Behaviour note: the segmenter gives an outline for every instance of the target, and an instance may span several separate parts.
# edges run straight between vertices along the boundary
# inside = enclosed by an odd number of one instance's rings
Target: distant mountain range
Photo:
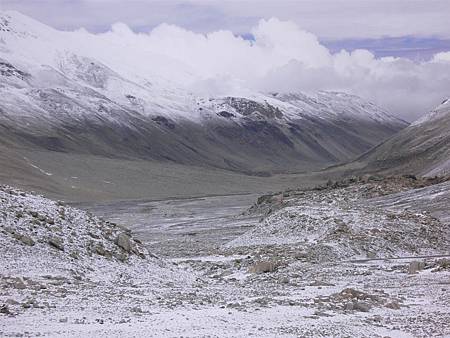
[[[136,62],[126,52],[126,46],[114,41],[91,50],[88,41],[83,41],[83,32],[60,32],[15,12],[0,13],[0,143],[4,146],[68,153],[97,155],[110,158],[146,160],[224,169],[254,175],[266,175],[278,172],[294,172],[312,170],[354,159],[407,126],[407,123],[394,117],[375,105],[355,96],[337,92],[299,93],[260,93],[244,91],[238,95],[234,92],[229,95],[211,96],[199,95],[163,77],[152,66],[152,61],[159,57],[149,52]],[[190,73],[171,59],[163,64],[188,82]]]

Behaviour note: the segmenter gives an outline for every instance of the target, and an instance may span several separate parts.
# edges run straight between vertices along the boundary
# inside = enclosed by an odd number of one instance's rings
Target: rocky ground
[[[92,206],[91,213],[103,216],[108,222],[87,212],[7,187],[0,188],[1,252],[0,336],[89,336],[248,337],[326,337],[330,336],[381,337],[425,337],[450,336],[450,232],[446,207],[450,192],[450,181],[444,178],[422,179],[411,176],[383,177],[367,176],[349,179],[306,190],[291,190],[260,197],[250,209],[243,207],[256,197],[248,195],[165,201]],[[119,224],[130,225],[131,232]]]

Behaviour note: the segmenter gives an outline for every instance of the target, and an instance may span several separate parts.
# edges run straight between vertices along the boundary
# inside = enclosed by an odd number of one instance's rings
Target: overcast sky
[[[313,33],[332,50],[364,48],[372,51],[377,56],[403,56],[418,60],[430,58],[436,52],[450,50],[450,0],[444,0],[270,0],[232,0],[210,1],[188,0],[181,1],[169,0],[162,1],[152,0],[0,0],[0,9],[14,9],[33,17],[56,28],[70,30],[83,27],[92,32],[103,32],[108,30],[114,22],[124,22],[135,31],[148,31],[161,23],[174,24],[193,31],[203,33],[225,29],[251,39],[250,31],[260,19],[273,17],[294,22],[303,29]]]
[[[150,51],[184,65],[198,80],[194,87],[199,90],[215,90],[216,95],[238,86],[264,91],[337,90],[353,93],[373,101],[406,120],[413,120],[450,96],[450,0],[300,0],[294,1],[270,0],[175,1],[127,0],[0,0],[0,10],[16,10],[58,29],[73,31],[82,27],[88,30],[75,33],[85,41],[93,41],[86,53],[93,53],[95,46],[110,46],[110,42],[125,46],[128,53],[122,57],[140,56],[144,65],[149,62],[146,53]],[[172,72],[160,74],[174,81],[180,81]],[[156,65],[152,68],[165,70],[164,65]]]

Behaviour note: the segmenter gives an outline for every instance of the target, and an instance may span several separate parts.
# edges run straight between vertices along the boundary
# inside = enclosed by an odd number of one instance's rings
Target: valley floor
[[[75,283],[69,279],[43,276],[39,270],[25,273],[16,268],[2,271],[2,288],[0,303],[8,304],[9,315],[1,315],[0,336],[191,337],[343,337],[425,337],[450,335],[450,234],[446,207],[450,192],[450,182],[421,182],[401,177],[401,179],[337,184],[316,190],[294,190],[262,197],[249,209],[257,195],[239,195],[148,201],[120,202],[82,207],[113,222],[127,225],[138,238],[175,273],[180,270],[177,279],[161,270],[138,271],[135,279],[118,278],[118,283],[101,283],[85,280]],[[11,278],[21,278],[23,286],[15,288]],[[26,299],[35,301],[24,306]]]

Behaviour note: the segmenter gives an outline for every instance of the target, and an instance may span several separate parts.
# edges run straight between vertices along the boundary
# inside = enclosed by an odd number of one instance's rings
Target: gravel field
[[[291,190],[265,196],[239,195],[156,201],[137,201],[83,206],[84,211],[4,186],[0,189],[1,253],[0,336],[207,337],[343,337],[444,337],[450,335],[450,272],[449,227],[443,206],[450,193],[449,181],[401,177],[391,178],[367,177],[348,181],[330,182],[326,186],[305,190]],[[399,203],[391,203],[392,194]],[[52,243],[53,238],[60,238],[61,242]]]

